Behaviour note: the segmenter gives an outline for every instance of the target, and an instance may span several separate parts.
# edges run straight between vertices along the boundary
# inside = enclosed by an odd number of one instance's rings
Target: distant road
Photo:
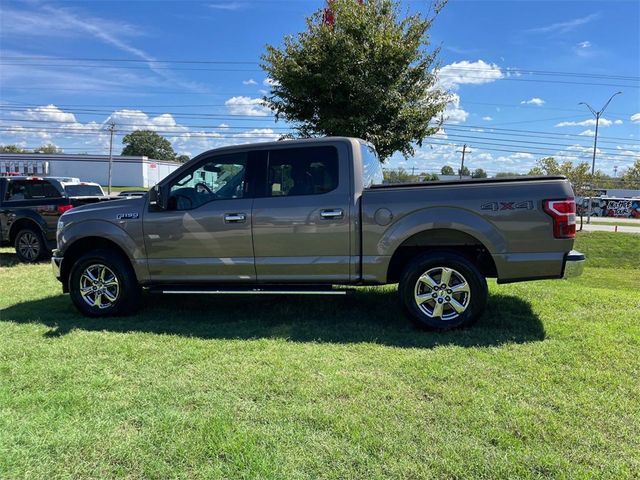
[[[625,223],[634,224],[640,227],[640,219],[627,218],[605,217],[595,217],[595,216],[591,218],[592,222],[601,223]],[[585,215],[584,220],[585,224],[587,218]],[[579,217],[578,220],[579,223]]]
[[[601,231],[612,232],[616,231],[616,225],[590,224],[583,223],[583,231]],[[639,225],[635,226],[630,226],[624,225],[617,226],[617,232],[622,233],[631,233],[640,234],[640,223],[636,219],[635,223]],[[578,222],[578,224],[578,230],[580,227]]]

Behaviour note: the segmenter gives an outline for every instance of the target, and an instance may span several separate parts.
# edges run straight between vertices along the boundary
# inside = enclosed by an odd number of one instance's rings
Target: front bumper
[[[53,250],[51,258],[51,263],[54,275],[60,282],[61,280],[61,269],[63,258],[64,257],[60,256],[58,250]]]
[[[585,255],[577,251],[573,250],[565,256],[565,260],[563,278],[570,278],[580,276],[583,272],[585,260]]]

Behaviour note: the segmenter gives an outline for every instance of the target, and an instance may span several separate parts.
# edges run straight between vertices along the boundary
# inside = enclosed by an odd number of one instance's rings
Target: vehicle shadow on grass
[[[402,314],[395,289],[359,289],[355,294],[346,298],[340,297],[220,297],[188,295],[173,296],[145,295],[142,310],[136,316],[98,319],[86,318],[76,312],[67,296],[60,295],[39,300],[17,304],[4,309],[0,317],[1,321],[21,323],[39,323],[51,328],[45,335],[49,337],[62,336],[77,328],[88,331],[141,332],[178,335],[206,339],[247,339],[280,338],[298,342],[356,343],[369,342],[398,347],[430,348],[441,345],[456,345],[465,347],[501,345],[505,343],[523,343],[542,340],[546,337],[543,325],[528,303],[517,297],[506,295],[491,295],[487,309],[476,325],[467,329],[444,332],[427,332],[416,329]]]

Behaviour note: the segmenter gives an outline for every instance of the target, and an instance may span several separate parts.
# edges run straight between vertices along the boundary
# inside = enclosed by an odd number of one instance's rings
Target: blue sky
[[[111,119],[117,123],[116,152],[120,151],[121,136],[134,128],[152,128],[171,139],[177,152],[192,155],[220,145],[276,138],[288,129],[285,122],[276,123],[258,101],[269,86],[257,63],[267,43],[279,45],[283,36],[304,29],[304,18],[325,4],[319,0],[146,1],[18,2],[3,0],[0,11],[0,144],[17,143],[28,148],[51,142],[70,152],[107,153],[108,139],[103,125]],[[444,127],[409,159],[394,155],[387,166],[437,172],[443,164],[458,165],[462,143],[471,147],[465,164],[491,172],[528,170],[538,158],[552,154],[561,160],[590,161],[594,129],[593,118],[581,100],[599,109],[612,93],[623,91],[612,101],[600,123],[598,167],[611,175],[617,165],[618,174],[640,156],[640,1],[450,1],[437,19],[431,32],[432,45],[441,47],[440,83],[452,93]],[[403,1],[403,10],[427,12],[427,1]]]

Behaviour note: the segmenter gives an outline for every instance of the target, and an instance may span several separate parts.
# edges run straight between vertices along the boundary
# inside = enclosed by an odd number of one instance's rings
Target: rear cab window
[[[368,143],[360,142],[363,171],[363,187],[368,188],[373,185],[378,185],[382,184],[384,179],[383,174],[382,166],[374,147]]]
[[[104,193],[102,189],[99,185],[83,184],[65,184],[64,189],[66,193],[69,197],[92,196],[104,196]]]

